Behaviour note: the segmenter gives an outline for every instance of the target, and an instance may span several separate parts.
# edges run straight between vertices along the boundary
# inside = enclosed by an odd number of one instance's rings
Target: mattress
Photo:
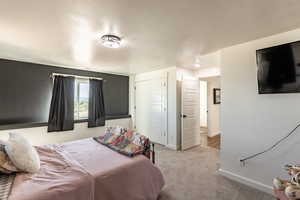
[[[49,145],[37,148],[41,159],[41,170],[37,173],[32,175],[28,174],[17,174],[9,200],[98,200],[121,200],[125,199],[136,200],[156,200],[164,184],[164,179],[159,169],[154,165],[145,156],[141,155],[131,158],[122,155],[98,143],[91,138],[80,140],[57,145]]]

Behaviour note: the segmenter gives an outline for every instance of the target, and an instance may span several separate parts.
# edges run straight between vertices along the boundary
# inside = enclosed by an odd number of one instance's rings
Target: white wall
[[[194,75],[197,77],[202,78],[218,76],[220,76],[221,72],[220,68],[221,58],[221,51],[216,51],[216,52],[201,56],[198,58],[199,60],[200,67],[196,70],[195,71]]]
[[[208,136],[211,137],[215,136],[219,134],[220,134],[220,104],[214,104],[213,101],[213,89],[216,88],[221,88],[220,79],[220,77],[210,77],[212,78],[200,79],[207,81],[207,92],[208,92],[207,96],[208,100],[207,99],[208,117],[208,121],[207,119],[208,127]]]
[[[195,71],[189,69],[183,68],[178,68],[180,67],[176,68],[176,74],[177,80],[182,81],[180,80],[189,79],[198,79],[195,76]]]
[[[130,123],[131,128],[136,128],[134,127],[135,123],[135,106],[134,108],[135,104],[135,75],[133,74],[129,76],[129,113],[131,116],[131,125]]]
[[[279,176],[283,178],[287,176],[282,167],[288,163],[300,163],[300,130],[272,151],[247,162],[245,167],[241,167],[239,159],[264,150],[272,145],[284,136],[295,127],[300,120],[300,94],[271,94],[259,95],[257,88],[257,78],[256,73],[257,69],[255,51],[258,49],[295,41],[300,40],[300,29],[260,39],[242,44],[226,48],[221,53],[221,63],[222,75],[221,79],[222,91],[221,124],[222,138],[221,145],[221,172],[225,174],[270,192],[273,178]]]
[[[199,56],[196,58],[198,62],[199,65],[200,63],[200,68],[204,68],[219,67],[220,65],[221,51],[215,51],[217,52],[210,53],[205,55]]]
[[[168,73],[168,132],[171,134],[168,134],[168,146],[173,149],[178,149],[180,145],[180,135],[178,135],[179,129],[178,131],[177,120],[177,112],[178,114],[177,105],[177,97],[176,99],[177,93],[177,84],[176,73],[176,69],[174,66]]]
[[[58,132],[54,132],[48,133],[47,131],[47,127],[40,127],[30,128],[11,130],[6,130],[0,131],[0,139],[3,140],[7,140],[8,138],[8,134],[9,132],[13,132],[18,133],[27,138],[32,144],[37,146],[39,145],[52,144],[61,143],[69,141],[81,139],[91,137],[103,135],[105,127],[89,128],[87,128],[87,123],[76,123],[74,129],[75,130],[70,131]],[[114,126],[119,125],[128,128],[130,128],[130,123],[131,119],[129,118],[124,118],[126,119],[107,120],[106,123],[107,126]]]
[[[219,66],[215,67],[202,68],[196,71],[195,72],[195,76],[201,78],[211,77],[220,76],[221,74],[221,70]]]

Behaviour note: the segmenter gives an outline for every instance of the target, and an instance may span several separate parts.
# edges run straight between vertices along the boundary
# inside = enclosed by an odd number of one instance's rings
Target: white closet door
[[[181,85],[182,91],[181,96],[182,94],[182,115],[181,113],[182,121],[181,119],[182,125],[181,137],[182,141],[182,150],[184,150],[200,144],[200,122],[199,115],[200,117],[199,98],[199,84],[199,80],[183,80]]]
[[[146,136],[149,137],[151,141],[161,144],[166,145],[166,138],[167,116],[166,112],[167,112],[166,106],[167,94],[167,78],[153,78],[155,79],[142,80],[136,82],[136,95],[135,99],[136,103],[135,111],[136,127],[137,131]]]

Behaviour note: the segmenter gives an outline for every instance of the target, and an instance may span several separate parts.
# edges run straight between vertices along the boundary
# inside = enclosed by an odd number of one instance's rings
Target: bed
[[[289,200],[287,196],[285,194],[284,190],[282,191],[283,190],[278,190],[274,188],[274,190],[273,188],[274,194],[276,198],[276,199],[281,200]]]
[[[41,161],[41,170],[37,173],[32,175],[28,174],[17,174],[9,199],[10,200],[103,200],[121,200],[125,199],[132,200],[156,200],[164,184],[164,180],[160,171],[149,159],[142,155],[139,155],[132,158],[124,156],[97,142],[91,138],[87,139],[80,140],[57,145],[48,145],[37,148]]]

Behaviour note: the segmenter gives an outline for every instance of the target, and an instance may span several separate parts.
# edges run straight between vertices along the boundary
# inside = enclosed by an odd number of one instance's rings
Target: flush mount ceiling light
[[[201,57],[197,56],[194,63],[194,67],[197,68],[201,67],[200,62],[200,58]]]
[[[117,36],[113,35],[104,35],[101,37],[102,45],[108,48],[119,48],[121,44],[121,38]]]
[[[196,63],[195,62],[194,67],[198,68],[202,66],[198,63]]]

